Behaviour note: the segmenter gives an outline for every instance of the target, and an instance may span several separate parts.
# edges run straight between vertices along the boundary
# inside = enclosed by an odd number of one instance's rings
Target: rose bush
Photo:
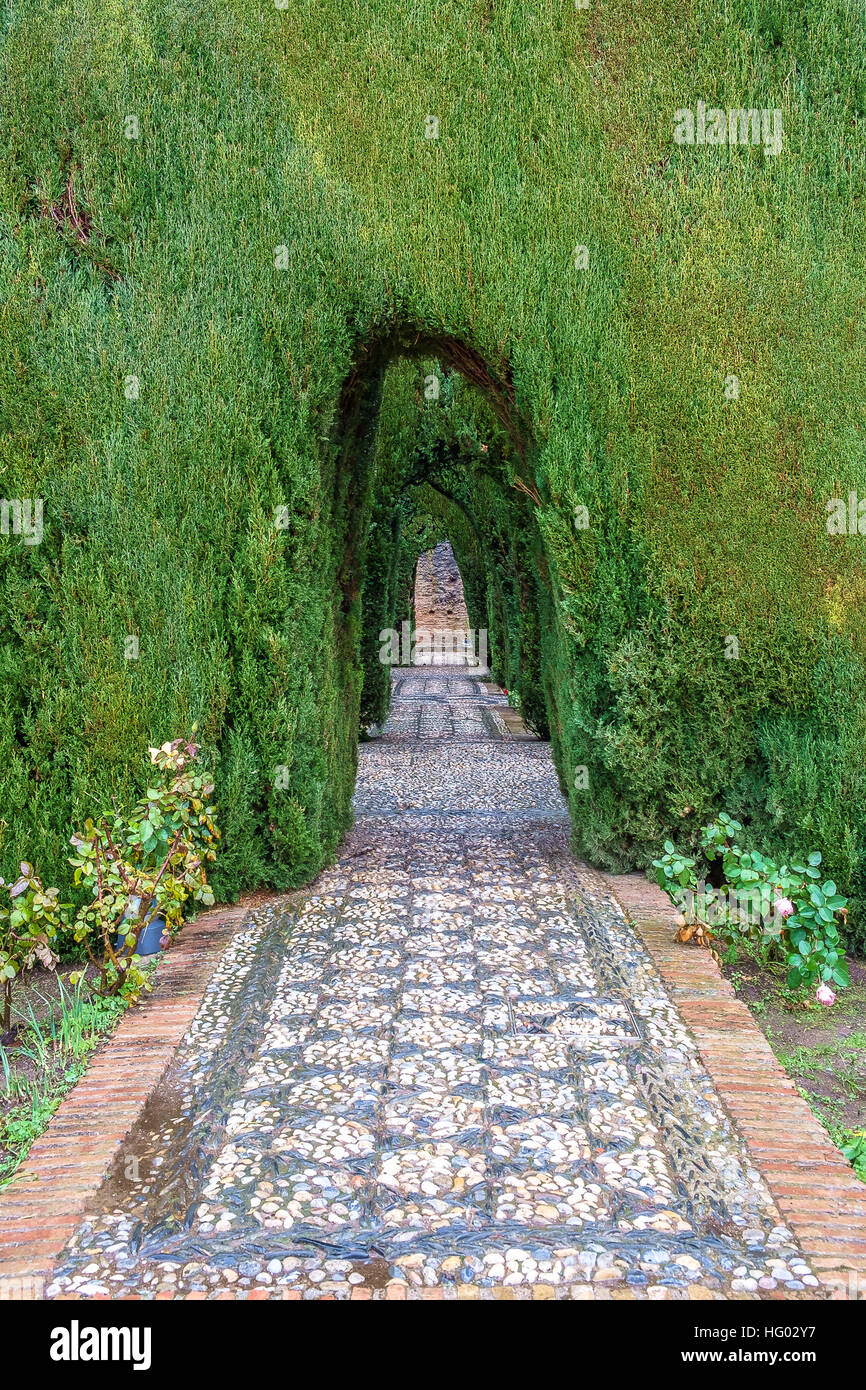
[[[678,936],[685,941],[693,936],[710,947],[715,936],[732,945],[743,936],[775,941],[785,953],[788,968],[787,983],[790,989],[817,985],[816,998],[827,1006],[836,1000],[832,985],[847,986],[849,977],[837,919],[846,913],[848,899],[839,893],[833,880],[821,881],[821,854],[813,851],[803,862],[781,863],[756,851],[744,851],[738,841],[744,827],[723,813],[702,831],[702,847],[707,866],[721,859],[721,885],[707,884],[705,869],[699,878],[696,858],[679,853],[672,841],[665,841],[663,856],[653,861],[657,881],[687,918]]]
[[[214,858],[220,833],[216,826],[212,801],[214,786],[209,775],[194,768],[200,750],[193,741],[179,738],[148,751],[155,771],[144,797],[126,818],[116,808],[97,822],[88,818],[82,832],[72,835],[74,883],[88,893],[84,905],[60,904],[58,888],[44,888],[28,862],[21,862],[19,878],[12,885],[0,884],[10,894],[11,908],[0,908],[0,981],[3,985],[2,1032],[10,1027],[12,979],[38,962],[52,969],[57,958],[54,946],[59,930],[67,929],[98,971],[97,991],[104,996],[119,995],[133,1003],[150,985],[137,951],[141,933],[154,916],[164,918],[165,926],[160,945],[167,945],[189,898],[206,907],[215,902],[205,868]],[[75,986],[83,972],[72,972],[70,982]]]
[[[106,995],[121,994],[133,1000],[150,987],[136,950],[142,932],[153,916],[163,916],[167,927],[161,942],[166,945],[172,930],[180,924],[184,904],[189,898],[208,907],[215,899],[207,880],[206,864],[214,859],[218,835],[211,800],[215,786],[208,775],[193,769],[199,750],[192,741],[177,739],[150,750],[151,762],[159,774],[128,818],[117,812],[97,822],[87,819],[83,832],[72,836],[74,883],[87,889],[92,899],[79,909],[71,923],[75,941],[83,946],[91,962],[99,966],[99,992]]]

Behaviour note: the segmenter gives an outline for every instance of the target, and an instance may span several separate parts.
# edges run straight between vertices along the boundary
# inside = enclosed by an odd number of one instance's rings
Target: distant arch
[[[533,655],[521,620],[507,632],[514,661],[526,662],[527,679],[538,692],[535,707],[544,712],[543,724],[552,728],[554,692],[539,645],[553,623],[552,600],[550,582],[547,549],[534,513],[541,499],[536,488],[535,456],[537,452],[531,429],[517,407],[515,385],[509,360],[503,356],[492,362],[464,337],[405,321],[393,323],[359,342],[341,388],[333,434],[333,516],[339,520],[337,582],[338,620],[337,651],[346,668],[345,687],[352,686],[352,666],[358,649],[365,538],[364,503],[369,497],[383,387],[389,365],[401,359],[439,361],[444,370],[458,373],[483,396],[509,442],[512,464],[518,464],[519,476],[509,497],[526,521],[526,533],[532,537],[531,552],[538,562],[502,571],[502,550],[487,550],[496,560],[496,573],[508,573],[513,595],[512,611],[534,609],[537,617],[525,630],[532,633]],[[460,500],[439,487],[443,496],[460,507]],[[501,602],[496,605],[497,620],[501,615]],[[546,621],[540,615],[542,605],[547,611]]]

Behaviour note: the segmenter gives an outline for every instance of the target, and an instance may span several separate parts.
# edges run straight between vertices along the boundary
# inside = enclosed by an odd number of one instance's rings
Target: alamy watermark
[[[20,536],[24,544],[32,545],[39,544],[43,537],[43,499],[39,498],[7,499],[3,497],[0,501],[0,533],[5,536],[12,534]]]
[[[845,1300],[853,1301],[866,1299],[866,1277],[854,1270],[849,1270],[838,1274],[823,1274],[821,1280],[822,1284],[834,1290],[837,1296]]]
[[[695,111],[681,108],[674,112],[673,140],[679,145],[762,145],[766,153],[777,155],[781,153],[783,136],[782,125],[782,110],[777,108],[725,109],[710,107],[698,100]]]
[[[21,1274],[0,1277],[0,1301],[41,1301],[45,1295],[45,1278],[40,1275]]]
[[[150,1327],[82,1326],[77,1319],[72,1319],[69,1326],[58,1326],[51,1330],[50,1360],[57,1362],[131,1362],[134,1371],[150,1369],[152,1356],[152,1331]]]
[[[487,629],[434,629],[416,628],[413,633],[409,621],[402,623],[399,634],[395,629],[381,629],[378,640],[380,644],[379,659],[382,664],[408,667],[424,665],[457,664],[487,668],[488,658]]]
[[[856,492],[852,490],[848,495],[847,501],[841,498],[830,498],[826,504],[827,517],[826,528],[829,535],[866,535],[866,498],[859,500]]]

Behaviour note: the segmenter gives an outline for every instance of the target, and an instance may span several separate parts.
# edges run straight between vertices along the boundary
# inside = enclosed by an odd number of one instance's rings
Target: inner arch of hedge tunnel
[[[531,431],[515,406],[514,389],[506,363],[495,371],[478,351],[461,338],[405,326],[371,340],[361,348],[343,386],[339,404],[333,514],[341,523],[337,629],[347,689],[351,684],[349,669],[359,661],[363,675],[359,707],[361,729],[385,718],[390,684],[389,668],[379,661],[381,629],[397,627],[410,599],[406,584],[418,555],[410,547],[400,564],[401,537],[386,525],[382,536],[382,517],[406,509],[408,495],[414,494],[414,508],[438,507],[440,527],[435,539],[451,539],[458,560],[472,628],[487,630],[493,675],[520,695],[526,718],[545,739],[555,725],[552,659],[543,634],[553,635],[554,621],[546,547],[536,520],[535,446]],[[458,376],[482,402],[493,428],[487,441],[477,448],[442,439],[415,446],[384,480],[377,472],[383,393],[388,374],[402,363],[417,373],[416,398],[424,381],[448,382]],[[371,531],[376,532],[394,569],[384,585]],[[500,508],[499,519],[516,523],[500,535],[490,529],[489,503],[492,495]],[[483,479],[487,496],[479,498],[479,477]],[[368,572],[371,559],[378,568],[372,580]],[[425,407],[435,415],[435,403]]]

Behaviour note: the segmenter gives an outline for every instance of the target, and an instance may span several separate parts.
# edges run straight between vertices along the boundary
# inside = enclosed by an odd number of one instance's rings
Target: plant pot
[[[148,920],[139,937],[136,952],[140,956],[144,957],[158,953],[161,948],[160,943],[165,927],[165,920],[162,915],[153,916]],[[115,949],[122,948],[125,939],[126,931],[121,931],[118,935],[115,942]],[[133,917],[138,909],[137,901],[132,899],[130,904]]]

